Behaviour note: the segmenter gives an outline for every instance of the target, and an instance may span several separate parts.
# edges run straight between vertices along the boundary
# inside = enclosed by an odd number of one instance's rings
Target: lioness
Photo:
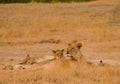
[[[75,59],[77,61],[85,61],[85,59],[80,50],[82,46],[82,43],[72,42],[74,43],[70,43],[69,42],[68,47],[66,50],[67,57],[71,57],[71,59]]]
[[[27,54],[26,58],[22,61],[23,62],[19,64],[31,64],[29,65],[36,63],[36,62],[35,58],[31,58],[29,54]]]
[[[62,59],[63,57],[63,55],[64,49],[60,50],[52,50],[52,51],[54,55],[54,59]]]

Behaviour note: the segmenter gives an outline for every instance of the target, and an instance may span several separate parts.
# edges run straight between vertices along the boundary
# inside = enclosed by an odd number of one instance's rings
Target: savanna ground
[[[0,4],[0,84],[120,84],[120,27],[120,0],[106,0],[104,1],[100,0],[98,1],[87,2],[81,3],[55,3],[47,4],[49,3],[44,4],[40,3],[16,4]],[[40,69],[38,65],[34,66],[33,68],[22,70],[2,70],[2,64],[8,65],[12,65],[20,63],[25,57],[29,53],[31,57],[37,57],[43,59],[53,55],[52,50],[67,48],[65,47],[68,45],[66,44],[74,40],[84,43],[81,50],[84,56],[89,60],[96,61],[101,59],[110,64],[115,66],[90,66],[81,64],[76,68],[72,67],[62,66],[58,63],[50,64],[47,65],[48,70],[43,70]],[[52,43],[41,43],[42,40],[47,40],[49,39],[60,40],[60,43],[56,44]],[[53,70],[49,70],[50,66]]]

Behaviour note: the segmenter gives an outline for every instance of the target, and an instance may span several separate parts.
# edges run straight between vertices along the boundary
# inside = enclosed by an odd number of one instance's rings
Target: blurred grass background
[[[81,2],[92,1],[94,0],[0,0],[0,3],[26,3],[35,2],[39,3],[40,2],[44,3],[57,2]]]
[[[70,40],[67,38],[71,37],[71,39],[93,41],[102,41],[119,40],[120,36],[119,34],[120,32],[120,7],[120,3],[116,2],[109,3],[95,2],[91,2],[89,3],[70,3],[72,4],[66,3],[60,3],[48,4],[50,3],[44,4],[41,3],[37,4],[33,3],[29,4],[1,4],[0,7],[0,39],[1,41],[13,39],[14,39],[15,42],[18,39],[22,40],[26,40],[31,39],[31,40],[35,39],[38,40],[44,38],[58,38],[64,40]]]

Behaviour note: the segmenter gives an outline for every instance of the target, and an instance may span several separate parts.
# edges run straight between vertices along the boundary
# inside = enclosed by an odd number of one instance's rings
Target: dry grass
[[[1,78],[0,80],[2,84],[19,84],[17,83],[22,84],[20,83],[29,84],[35,84],[39,83],[44,84],[81,84],[79,83],[86,84],[97,84],[95,83],[102,84],[119,84],[120,82],[119,78],[120,76],[120,67],[106,66],[97,67],[91,66],[81,65],[76,68],[70,67],[56,67],[57,65],[51,70],[46,70],[48,71],[43,70],[45,71],[39,69],[35,70],[26,70],[13,72],[7,73],[1,73]]]
[[[2,67],[2,64],[16,64],[21,62],[25,58],[26,54],[30,54],[31,57],[38,57],[42,59],[48,57],[52,54],[51,50],[61,49],[66,48],[67,43],[73,40],[79,41],[83,43],[82,52],[85,57],[90,60],[103,59],[116,60],[120,62],[120,33],[120,0],[100,0],[86,3],[63,3],[43,4],[39,3],[39,4],[35,3],[25,4],[0,4],[0,67]],[[56,63],[52,62],[52,63],[45,64],[45,68],[49,66],[49,69],[42,70],[39,65],[32,66],[33,68],[22,70],[15,70],[11,71],[7,70],[0,70],[0,84],[57,84],[112,84],[120,84],[120,66],[99,66],[99,67],[82,64],[78,65],[72,64],[76,66],[68,66],[72,62],[62,63]],[[49,43],[45,43],[41,44],[40,41],[43,40],[48,40],[52,38],[55,39],[60,39],[60,43],[56,44]]]
[[[10,39],[19,39],[21,38],[25,40],[34,40],[46,38],[48,38],[44,36],[47,36],[56,38],[61,37],[62,34],[63,39],[65,39],[70,36],[72,36],[76,37],[76,39],[81,40],[89,39],[91,41],[95,41],[114,40],[118,40],[116,39],[120,38],[119,33],[120,29],[119,28],[119,22],[120,12],[118,11],[120,7],[119,6],[119,2],[113,2],[109,3],[101,2],[92,2],[90,3],[81,3],[83,4],[75,3],[70,3],[72,4],[66,3],[46,4],[7,4],[5,5],[1,4],[0,7],[0,39],[5,41],[9,38]],[[79,37],[81,37],[82,38],[77,38]],[[13,29],[14,27],[14,31]]]

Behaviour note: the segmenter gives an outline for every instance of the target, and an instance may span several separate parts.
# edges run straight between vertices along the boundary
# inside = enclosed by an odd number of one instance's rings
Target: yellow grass
[[[39,70],[41,69],[33,70],[28,70],[18,71],[14,72],[12,71],[8,73],[1,73],[1,78],[0,80],[2,84],[19,84],[17,83],[22,84],[20,83],[29,84],[39,84],[37,83],[46,84],[81,84],[79,83],[86,84],[97,84],[95,83],[102,84],[119,84],[120,82],[119,78],[120,76],[120,67],[104,66],[106,67],[101,66],[97,67],[81,65],[77,68],[67,67],[68,68],[62,67],[60,67],[56,69],[56,67],[53,68],[55,69],[45,71]]]
[[[114,40],[118,40],[116,39],[120,38],[119,33],[120,29],[119,28],[120,14],[118,10],[120,10],[119,1],[117,2],[99,2],[81,3],[69,3],[71,4],[66,3],[46,4],[12,4],[0,5],[0,39],[5,40],[9,38],[11,39],[16,38],[18,39],[23,38],[26,40],[30,39],[31,40],[36,39],[48,38],[44,36],[46,36],[55,37],[53,38],[57,37],[57,38],[62,36],[63,38],[64,39],[70,36],[75,37],[79,40],[86,40],[86,39],[94,41]]]

